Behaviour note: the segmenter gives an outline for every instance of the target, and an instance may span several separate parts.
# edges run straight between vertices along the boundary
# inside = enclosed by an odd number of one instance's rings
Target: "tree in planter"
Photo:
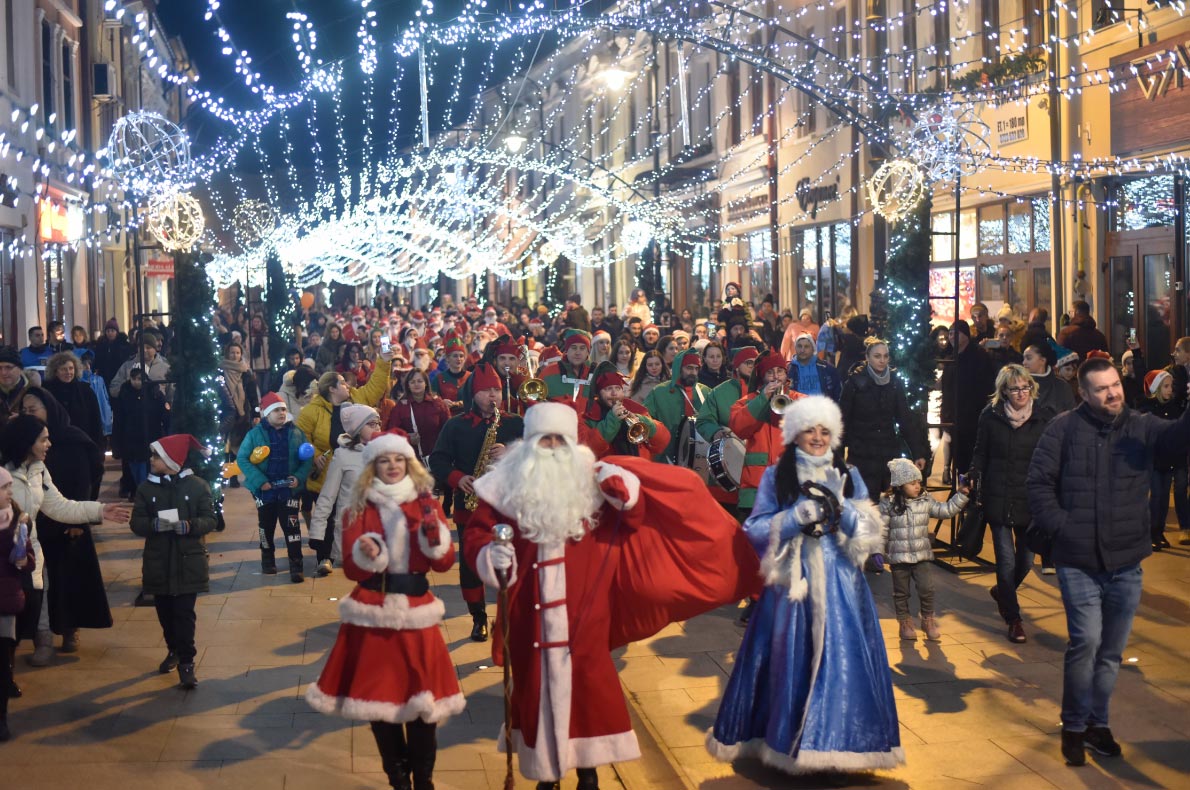
[[[285,352],[293,343],[293,329],[298,320],[298,315],[292,295],[289,280],[275,249],[270,251],[266,259],[266,280],[265,307],[268,324],[268,340],[269,360],[271,372],[270,382],[272,390],[279,388],[285,368]]]
[[[172,318],[173,339],[169,356],[170,376],[174,389],[170,421],[171,430],[175,433],[190,433],[210,452],[192,465],[194,473],[211,483],[217,512],[222,526],[222,477],[224,453],[220,425],[221,386],[219,380],[221,373],[218,345],[214,327],[215,291],[204,267],[210,256],[189,253],[174,253],[175,284],[177,297]]]

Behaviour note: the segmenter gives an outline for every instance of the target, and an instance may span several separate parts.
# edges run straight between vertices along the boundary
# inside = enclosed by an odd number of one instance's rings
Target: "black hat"
[[[19,368],[23,369],[24,365],[19,353],[16,349],[10,346],[0,346],[0,364],[12,364]]]

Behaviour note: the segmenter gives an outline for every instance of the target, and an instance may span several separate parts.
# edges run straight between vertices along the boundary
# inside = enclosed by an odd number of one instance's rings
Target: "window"
[[[4,0],[6,60],[6,71],[8,87],[15,91],[17,86],[15,49],[16,45],[14,11],[15,0]]]
[[[828,314],[839,315],[850,302],[852,286],[851,265],[852,229],[850,222],[840,222],[829,225],[793,230],[792,249],[795,284],[798,290],[798,307],[810,307],[819,319]]]
[[[1030,252],[1032,245],[1031,241],[1032,209],[1031,203],[1025,202],[1014,202],[1007,205],[1007,250],[1009,254],[1025,253]]]
[[[979,223],[978,230],[979,238],[978,249],[980,255],[1002,255],[1005,251],[1005,212],[1003,204],[984,207],[979,210]]]
[[[1113,231],[1126,231],[1157,227],[1171,227],[1175,224],[1176,208],[1174,201],[1174,175],[1162,175],[1146,178],[1133,179],[1119,183],[1114,190],[1115,204],[1111,223]]]
[[[62,84],[63,88],[62,129],[66,131],[75,129],[73,44],[68,40],[63,42],[62,51]]]
[[[773,291],[773,269],[771,239],[770,231],[766,228],[738,237],[738,251],[741,267],[747,266],[750,289],[748,298],[758,303],[763,296]]]
[[[1048,0],[1023,0],[1022,7],[1022,20],[1025,30],[1025,41],[1027,49],[1031,51],[1039,50],[1045,42],[1046,37],[1048,13]]]
[[[53,34],[52,27],[48,21],[43,21],[41,34],[42,74],[42,105],[43,115],[46,119],[55,112],[53,71],[54,59]]]

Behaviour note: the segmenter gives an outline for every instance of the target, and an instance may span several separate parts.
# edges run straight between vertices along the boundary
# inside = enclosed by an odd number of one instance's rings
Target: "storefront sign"
[[[1186,90],[1185,74],[1190,67],[1190,38],[1180,41],[1166,41],[1140,48],[1111,60],[1113,88],[1110,99],[1111,113],[1111,144],[1113,155],[1124,155],[1155,148],[1168,148],[1190,141],[1190,90]]]
[[[997,147],[1001,147],[1028,139],[1028,124],[1027,105],[1023,104],[1009,103],[993,109],[990,117]]]
[[[84,234],[83,210],[77,204],[64,204],[52,199],[43,199],[39,204],[39,237],[45,243],[69,244],[81,240]]]
[[[809,212],[811,218],[816,218],[819,204],[837,200],[839,186],[837,181],[830,184],[813,185],[813,181],[809,177],[804,177],[797,182],[795,189],[795,196],[802,212]]]
[[[169,278],[174,278],[174,260],[171,256],[167,258],[157,258],[149,259],[143,273],[148,277]]]
[[[766,192],[748,196],[742,199],[729,202],[728,207],[728,222],[733,223],[755,217],[765,213],[769,210],[770,202],[769,196]]]

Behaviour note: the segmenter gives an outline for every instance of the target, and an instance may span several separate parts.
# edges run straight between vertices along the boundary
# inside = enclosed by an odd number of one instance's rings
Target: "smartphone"
[[[717,327],[715,323],[711,322],[707,322],[706,324],[708,335],[712,335],[717,331]]]
[[[1134,327],[1129,330],[1129,344],[1137,344],[1137,329]]]
[[[385,354],[389,353],[391,349],[391,341],[390,337],[386,334],[381,336],[381,352]]]
[[[968,476],[965,474],[958,474],[958,485],[963,486],[967,485],[968,481]]]

